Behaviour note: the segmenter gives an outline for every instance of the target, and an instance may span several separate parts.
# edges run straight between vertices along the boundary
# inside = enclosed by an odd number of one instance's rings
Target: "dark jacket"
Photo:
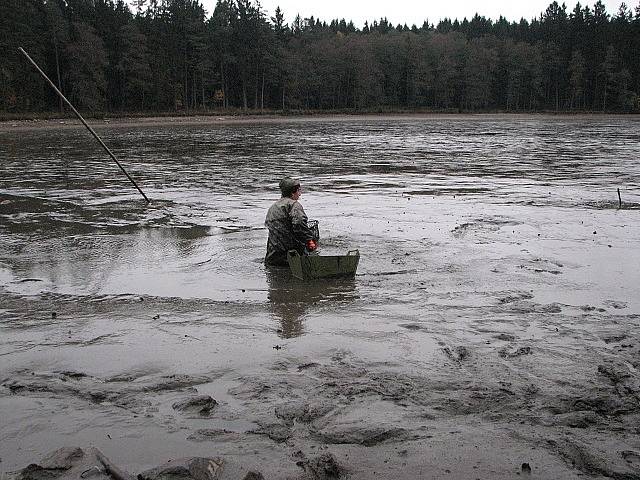
[[[267,252],[265,258],[265,264],[270,265],[287,265],[287,252],[290,250],[296,250],[300,255],[304,254],[306,241],[314,238],[307,224],[308,219],[301,204],[299,202],[288,197],[283,197],[272,205],[269,209],[266,216],[265,225],[269,229],[269,234],[267,244]]]

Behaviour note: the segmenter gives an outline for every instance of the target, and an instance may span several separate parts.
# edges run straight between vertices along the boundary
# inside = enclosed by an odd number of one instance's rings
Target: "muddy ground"
[[[8,476],[61,446],[96,446],[121,467],[135,474],[173,458],[199,456],[225,459],[224,478],[243,478],[250,469],[270,478],[482,478],[640,478],[640,157],[638,117],[416,116],[201,122],[99,125],[98,131],[153,200],[148,206],[80,127],[1,126],[0,130],[0,473]],[[261,263],[267,234],[262,224],[283,171],[302,178],[304,192],[301,200],[309,216],[320,221],[321,253],[332,254],[358,248],[362,257],[355,280],[298,282],[285,270],[267,271]],[[340,469],[322,472],[309,466],[324,454],[332,454]]]

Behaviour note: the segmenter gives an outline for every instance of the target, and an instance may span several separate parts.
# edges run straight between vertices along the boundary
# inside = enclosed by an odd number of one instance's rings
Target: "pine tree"
[[[67,69],[65,75],[69,99],[78,109],[86,109],[90,111],[102,111],[106,104],[106,94],[107,84],[105,78],[105,70],[107,66],[107,55],[101,38],[97,36],[92,26],[82,22],[73,22],[71,26],[70,42],[66,45],[66,55],[72,68]]]

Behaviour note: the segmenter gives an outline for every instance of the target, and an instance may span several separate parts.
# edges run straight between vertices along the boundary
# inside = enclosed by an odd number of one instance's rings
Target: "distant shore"
[[[244,114],[215,113],[185,115],[179,114],[168,115],[160,114],[145,116],[108,115],[97,118],[86,117],[87,122],[96,128],[109,127],[161,126],[166,125],[201,125],[290,122],[371,120],[389,119],[394,120],[424,118],[435,118],[450,119],[475,117],[487,119],[501,119],[542,117],[557,118],[618,118],[622,116],[626,118],[640,118],[640,114],[588,113],[555,113],[551,112],[529,113],[477,113],[417,112],[352,113],[338,112],[303,112],[292,114],[273,113],[257,114],[252,113]],[[22,130],[82,127],[81,121],[74,117],[41,116],[35,113],[33,119],[26,116],[14,119],[0,119],[0,132]]]

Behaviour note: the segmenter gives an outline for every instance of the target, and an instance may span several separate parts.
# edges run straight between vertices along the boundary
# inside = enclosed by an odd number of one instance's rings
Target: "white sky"
[[[528,20],[537,17],[548,7],[552,0],[422,0],[268,0],[261,0],[260,4],[268,17],[272,17],[277,6],[284,12],[286,22],[290,24],[298,12],[303,19],[310,16],[329,22],[334,18],[352,20],[357,27],[361,29],[366,19],[370,23],[385,16],[393,25],[402,24],[421,26],[426,19],[432,24],[437,24],[439,20],[445,17],[462,19],[466,17],[470,20],[475,13],[496,20],[502,15],[511,21],[518,21],[523,17]],[[615,16],[623,0],[603,0],[609,14]],[[217,0],[201,0],[210,16],[215,6]],[[576,1],[565,1],[569,13],[575,7]],[[582,0],[580,4],[592,7],[596,0]],[[627,0],[626,4],[632,8],[638,6],[638,0]],[[562,5],[562,0],[557,1]]]

